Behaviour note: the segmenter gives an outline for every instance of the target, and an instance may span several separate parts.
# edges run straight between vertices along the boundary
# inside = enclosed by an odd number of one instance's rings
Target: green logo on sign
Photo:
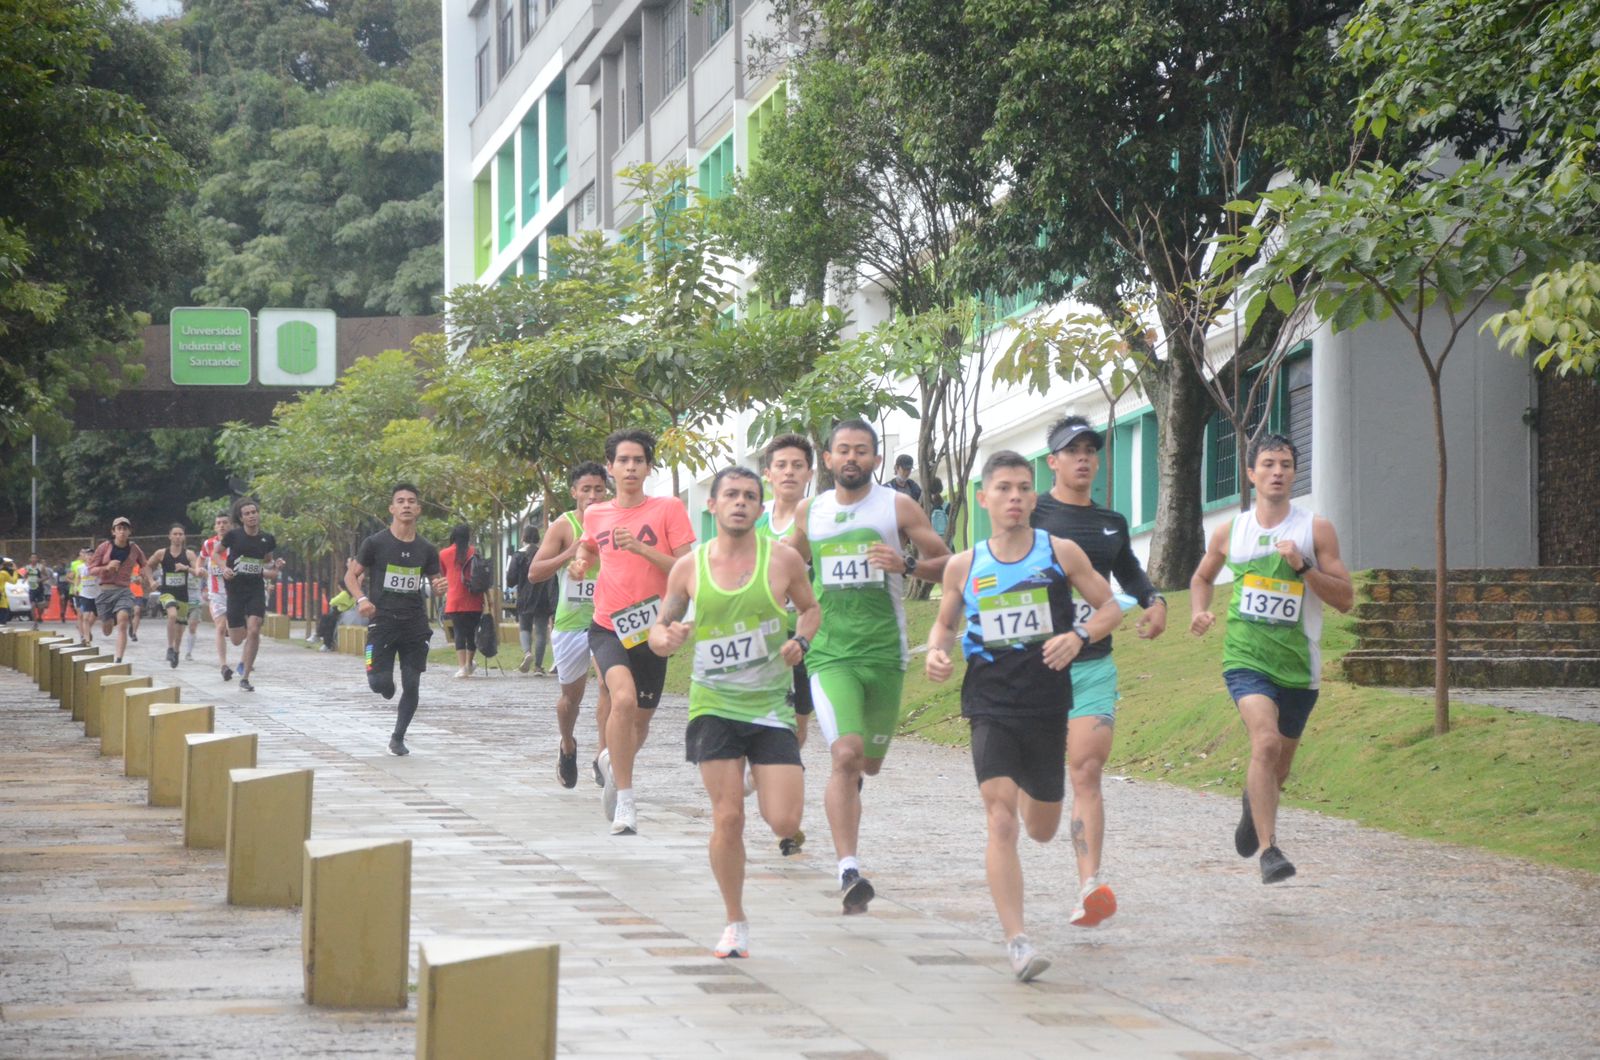
[[[276,332],[279,368],[286,373],[297,375],[308,373],[317,366],[317,331],[313,325],[303,320],[290,320],[280,325]]]
[[[171,378],[175,385],[244,386],[252,380],[251,342],[251,316],[246,308],[173,308],[170,317]]]

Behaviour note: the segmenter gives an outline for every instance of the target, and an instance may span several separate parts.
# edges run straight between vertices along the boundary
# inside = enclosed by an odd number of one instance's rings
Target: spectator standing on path
[[[988,821],[987,877],[1016,979],[1026,983],[1048,968],[1050,961],[1036,953],[1024,933],[1022,868],[1017,852],[1019,814],[1029,836],[1043,844],[1057,834],[1062,810],[1069,719],[1074,700],[1071,661],[1087,646],[1108,636],[1122,616],[1108,584],[1077,544],[1029,526],[1036,499],[1032,463],[1013,451],[1001,450],[985,461],[977,501],[989,514],[994,534],[986,541],[957,555],[946,565],[939,613],[929,635],[925,669],[930,681],[943,682],[954,673],[949,653],[959,637],[968,664],[961,690],[961,710],[971,726],[971,754]],[[1074,589],[1093,612],[1086,615],[1074,607]]]
[[[1157,638],[1166,628],[1166,602],[1150,582],[1133,551],[1126,519],[1120,513],[1092,502],[1092,488],[1099,469],[1104,438],[1081,416],[1067,416],[1055,423],[1047,434],[1048,464],[1055,478],[1050,492],[1037,497],[1030,525],[1078,544],[1102,578],[1114,576],[1124,592],[1133,596],[1144,610],[1136,629],[1141,639]],[[1093,927],[1116,913],[1116,901],[1111,888],[1100,879],[1105,827],[1102,774],[1112,748],[1118,691],[1118,673],[1112,657],[1111,636],[1085,646],[1070,665],[1072,695],[1067,744],[1073,795],[1070,831],[1078,866],[1080,896],[1068,922],[1081,927]],[[1089,606],[1080,602],[1076,622],[1088,622]]]
[[[597,560],[581,577],[570,572],[569,565],[578,552],[585,513],[594,504],[604,500],[608,492],[607,472],[599,462],[584,461],[569,469],[567,478],[574,506],[551,523],[529,565],[526,577],[537,579],[559,574],[558,600],[552,624],[552,644],[560,691],[556,705],[559,733],[558,780],[567,789],[577,786],[576,724],[591,667],[590,629],[594,622],[594,596],[600,566]],[[607,772],[602,766],[602,758],[608,762],[607,737],[611,703],[606,680],[598,681],[596,710],[597,748],[591,767],[596,784],[604,788]]]
[[[697,764],[714,813],[708,858],[725,906],[726,926],[713,954],[720,958],[749,957],[749,928],[742,901],[746,856],[744,841],[745,769],[748,761],[761,814],[780,841],[799,831],[804,799],[804,779],[791,699],[792,668],[802,660],[822,620],[805,565],[796,552],[753,530],[762,509],[763,484],[753,471],[737,466],[719,471],[711,483],[709,507],[719,530],[713,539],[676,562],[669,575],[665,602],[648,638],[652,650],[665,657],[693,638],[693,661],[686,736],[686,760]],[[683,622],[692,601],[696,609],[693,623]],[[792,600],[796,610],[792,619],[785,605]]]
[[[846,915],[864,913],[876,891],[860,871],[858,851],[864,777],[879,774],[898,723],[908,651],[903,584],[907,575],[938,582],[950,554],[918,503],[873,480],[881,459],[877,432],[860,419],[841,421],[834,425],[823,460],[835,479],[835,487],[801,503],[790,542],[812,566],[824,621],[807,659],[816,717],[829,746],[832,767],[824,802],[835,849],[843,909]],[[912,544],[921,555],[906,556],[903,547]]]
[[[417,487],[405,481],[391,488],[390,527],[365,539],[347,568],[343,585],[355,599],[360,614],[370,622],[367,630],[365,656],[369,687],[387,700],[395,696],[394,665],[398,658],[401,674],[401,690],[395,727],[388,745],[389,754],[400,756],[410,754],[404,739],[418,705],[421,673],[425,672],[432,631],[422,590],[430,584],[435,595],[446,593],[438,549],[417,534],[416,523],[422,507]],[[369,579],[371,598],[363,591],[362,577]]]
[[[885,484],[897,492],[908,495],[915,502],[920,504],[922,493],[921,486],[910,477],[914,466],[914,459],[908,454],[902,454],[895,460],[893,477]]]
[[[215,628],[217,649],[221,675],[225,682],[232,679],[234,672],[228,663],[227,604],[227,582],[223,576],[226,554],[221,542],[233,525],[231,513],[223,512],[214,516],[214,534],[203,543],[198,555],[203,569],[202,596]]]
[[[610,690],[612,708],[607,730],[607,755],[602,759],[605,781],[602,805],[611,821],[611,835],[637,835],[637,815],[633,786],[633,763],[645,740],[666,679],[666,661],[652,652],[647,642],[673,562],[693,548],[695,537],[684,504],[675,497],[654,497],[644,494],[645,483],[654,466],[655,437],[641,429],[614,431],[605,442],[607,468],[615,487],[615,500],[593,504],[584,513],[581,544],[567,570],[571,579],[595,579],[594,616],[589,632],[590,649],[602,678]],[[591,573],[596,562],[600,563],[598,575]]]
[[[133,613],[138,605],[129,587],[136,571],[146,563],[146,557],[139,545],[132,541],[132,522],[126,517],[119,516],[112,522],[112,538],[100,544],[89,561],[89,572],[98,578],[99,590],[96,599],[96,611],[102,623],[102,632],[109,637],[115,628],[116,638],[114,660],[121,663],[129,638]]]
[[[1191,581],[1192,634],[1203,636],[1216,622],[1210,608],[1216,579],[1225,565],[1235,575],[1223,649],[1223,677],[1249,735],[1251,746],[1241,816],[1234,835],[1238,855],[1250,858],[1259,848],[1262,883],[1270,884],[1293,877],[1297,870],[1278,847],[1275,829],[1279,797],[1317,697],[1321,668],[1320,639],[1324,601],[1342,613],[1354,606],[1353,583],[1340,555],[1338,537],[1330,521],[1290,502],[1297,466],[1298,449],[1283,435],[1265,434],[1250,444],[1246,472],[1255,493],[1254,507],[1217,528]]]
[[[236,503],[233,515],[234,527],[223,536],[221,546],[226,555],[222,576],[227,585],[226,615],[229,636],[234,646],[242,646],[238,671],[241,690],[254,692],[250,678],[259,649],[261,627],[266,611],[265,581],[269,577],[276,579],[284,561],[273,557],[276,544],[274,535],[261,530],[259,506],[254,500],[244,499]]]
[[[557,590],[555,574],[538,581],[531,581],[528,575],[532,560],[540,545],[540,535],[538,527],[529,522],[522,529],[522,545],[509,561],[505,581],[506,589],[514,601],[524,655],[519,668],[524,674],[532,669],[536,676],[545,677],[544,659],[549,643],[550,621],[557,607]]]
[[[444,618],[450,624],[459,665],[455,678],[470,678],[475,670],[476,636],[484,605],[483,592],[473,592],[468,582],[472,561],[479,554],[470,544],[471,528],[463,523],[451,528],[448,546],[439,551],[439,565],[446,582]]]

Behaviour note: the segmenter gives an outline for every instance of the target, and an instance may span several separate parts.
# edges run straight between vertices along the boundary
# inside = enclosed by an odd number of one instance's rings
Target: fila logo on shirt
[[[649,524],[644,524],[634,535],[635,540],[644,545],[655,547],[660,539]],[[612,531],[608,530],[597,535],[597,540],[602,549],[609,548],[616,549],[612,544]]]

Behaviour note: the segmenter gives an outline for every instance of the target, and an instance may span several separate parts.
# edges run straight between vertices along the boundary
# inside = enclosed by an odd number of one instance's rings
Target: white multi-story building
[[[617,172],[637,162],[685,162],[703,195],[725,194],[733,173],[759,155],[762,128],[788,100],[781,69],[762,68],[749,42],[775,34],[770,0],[481,0],[444,5],[445,289],[541,271],[550,238],[586,229],[618,229],[633,218]],[[1431,415],[1424,373],[1403,329],[1389,322],[1334,336],[1326,325],[1314,328],[1283,365],[1268,421],[1302,447],[1301,501],[1333,519],[1352,567],[1431,565],[1435,463]],[[1539,393],[1532,370],[1469,327],[1443,375],[1451,458],[1449,514],[1452,566],[1516,566],[1539,562],[1538,434],[1531,428]],[[986,381],[978,405],[983,431],[977,460],[1006,447],[1035,459],[1044,485],[1045,431],[1068,410],[1105,424],[1106,404],[1095,384],[1059,384],[1044,396]],[[1109,503],[1126,515],[1143,552],[1156,507],[1156,423],[1148,402],[1129,395],[1117,407]],[[1207,428],[1202,475],[1208,526],[1227,518],[1240,496],[1231,429],[1220,416]],[[900,452],[915,453],[916,422],[891,414],[881,425],[886,470]],[[870,327],[886,310],[869,283],[851,301],[857,325]],[[754,464],[743,415],[727,426],[738,459]],[[692,512],[703,511],[704,480],[685,491]],[[973,513],[972,531],[986,530],[981,513]],[[668,491],[664,475],[651,488]]]

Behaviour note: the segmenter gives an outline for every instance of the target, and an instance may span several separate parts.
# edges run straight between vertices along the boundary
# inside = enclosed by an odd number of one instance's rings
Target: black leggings
[[[401,676],[401,693],[397,705],[397,718],[393,736],[398,739],[403,739],[418,706],[421,671],[402,662],[399,667]],[[373,691],[388,699],[395,695],[395,687],[392,672],[386,673],[374,671],[368,673],[369,685]]]

